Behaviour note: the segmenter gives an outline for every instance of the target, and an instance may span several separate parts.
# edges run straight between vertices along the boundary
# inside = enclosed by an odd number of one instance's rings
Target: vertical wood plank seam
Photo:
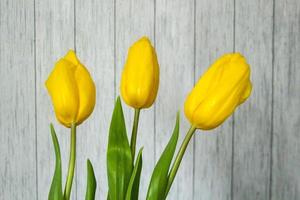
[[[233,112],[232,119],[232,144],[231,167],[231,200],[234,200],[234,156],[235,150],[234,146],[235,132],[235,117]],[[236,30],[236,0],[233,0],[233,52],[235,52],[235,48]]]
[[[74,13],[73,19],[74,17],[73,21],[74,19],[74,49],[76,53],[76,0],[74,0],[74,6],[73,4],[74,8],[72,9],[74,9],[73,13],[74,11],[73,15]]]
[[[113,84],[114,93],[113,91],[114,98],[114,102],[115,100],[116,102],[116,93],[117,93],[116,89],[116,85],[117,77],[116,79],[117,73],[116,74],[117,69],[116,64],[117,64],[116,57],[116,0],[114,0],[113,3],[113,30],[114,28],[113,33],[113,40],[114,44],[113,49],[113,74],[114,72],[113,80],[114,78]],[[108,188],[107,195],[109,195],[109,186]],[[114,103],[113,105],[115,105],[115,102]],[[113,107],[114,110],[114,106]]]
[[[154,136],[153,138],[154,142],[154,165],[156,165],[156,131],[157,133],[156,128],[156,103],[154,103],[154,119],[153,123],[154,127],[154,134],[153,132]],[[153,21],[154,25],[153,29],[154,33],[153,31],[154,48],[156,48],[156,0],[153,0],[154,7],[153,5],[154,13],[154,23]]]
[[[116,85],[117,84],[116,81],[117,81],[116,78],[117,74],[116,76],[116,62],[117,64],[116,57],[116,0],[114,0],[113,7],[114,5],[113,10],[113,15],[114,19],[113,20],[114,34],[113,38],[114,42],[114,47],[113,51],[115,52],[113,52],[114,56],[113,54],[114,58],[114,98],[116,101],[116,96],[117,92]]]
[[[194,39],[193,37],[194,43],[194,50],[193,48],[194,54],[194,58],[193,63],[194,61],[193,72],[193,85],[195,85],[196,81],[196,31],[196,0],[194,0],[194,32]],[[192,195],[192,199],[194,200],[195,188],[195,161],[196,143],[196,138],[194,135],[193,140],[193,168],[192,172],[193,176],[193,180],[192,186],[193,184]]]
[[[156,109],[157,105],[155,100],[153,107],[153,146],[154,150],[153,153],[154,159],[154,163],[153,170],[156,164],[156,132],[157,134],[156,127]],[[153,43],[155,49],[156,47],[156,0],[153,0]],[[151,180],[152,175],[152,173],[150,178]],[[149,181],[150,183],[150,180]]]
[[[275,0],[273,0],[272,21],[272,63],[272,74],[271,81],[272,79],[271,90],[271,94],[272,92],[271,99],[271,124],[270,143],[270,161],[269,188],[269,199],[272,200],[272,196],[273,174],[273,147],[274,129],[274,87],[274,71],[275,65],[274,67],[275,59]]]
[[[74,44],[74,50],[77,54],[76,49],[77,51],[76,46],[76,29],[77,31],[76,26],[76,0],[74,0],[73,3],[74,4],[73,7],[73,17],[74,23],[73,21],[74,25],[74,39],[73,44],[74,42],[73,46]],[[76,176],[75,183],[75,191],[76,189],[75,195],[75,199],[77,200],[78,190],[77,191],[78,185],[78,169],[79,168],[75,167],[75,178]]]
[[[34,21],[33,25],[34,39],[34,83],[35,87],[34,92],[34,97],[35,103],[34,103],[35,121],[35,165],[36,171],[35,169],[36,181],[36,199],[38,200],[38,159],[37,140],[37,75],[36,52],[36,2],[37,1],[33,0],[33,15]]]

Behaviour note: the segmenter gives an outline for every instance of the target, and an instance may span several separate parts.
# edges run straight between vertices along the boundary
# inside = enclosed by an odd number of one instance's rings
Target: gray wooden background
[[[75,49],[82,62],[87,66],[95,81],[97,88],[97,103],[92,116],[78,128],[78,149],[76,175],[73,190],[72,199],[79,200],[84,199],[86,175],[86,159],[90,158],[94,165],[98,183],[97,199],[105,199],[107,190],[106,169],[106,150],[109,124],[115,99],[119,92],[120,76],[129,46],[140,37],[146,35],[151,39],[156,48],[160,65],[160,87],[155,106],[142,111],[138,142],[139,147],[144,146],[144,161],[140,197],[144,200],[152,170],[171,134],[173,128],[177,109],[183,110],[184,99],[202,72],[218,57],[227,52],[240,52],[246,56],[252,70],[253,92],[249,100],[237,110],[229,120],[216,130],[208,132],[198,131],[189,146],[169,197],[172,200],[300,200],[300,20],[300,0],[294,0],[40,0],[0,0],[0,200],[46,200],[54,168],[54,154],[49,131],[49,123],[54,122],[61,146],[63,162],[63,171],[65,175],[68,160],[69,134],[68,130],[57,123],[44,83],[56,60],[65,54],[68,49]],[[180,143],[188,127],[188,123],[181,111],[181,124]],[[125,106],[128,129],[130,133],[133,111]]]

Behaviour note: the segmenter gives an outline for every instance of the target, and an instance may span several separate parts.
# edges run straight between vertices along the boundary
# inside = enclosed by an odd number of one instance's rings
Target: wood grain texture
[[[274,99],[273,114],[274,118],[273,126],[274,124],[273,148],[272,189],[272,200],[289,199],[300,199],[300,177],[299,173],[300,165],[300,139],[299,135],[300,125],[300,56],[300,2],[296,0],[289,0],[281,1],[275,0],[275,15],[274,38]]]
[[[78,134],[77,175],[77,199],[84,199],[86,188],[86,175],[87,171],[86,162],[89,157],[93,165],[96,177],[97,183],[96,199],[103,199],[107,194],[108,189],[106,171],[106,154],[108,133],[114,104],[114,1],[94,1],[76,0],[76,51],[81,60],[90,72],[96,85],[96,104],[92,114],[83,124],[78,127]]]
[[[270,146],[271,136],[272,83],[272,56],[273,2],[272,0],[260,1],[259,0],[247,1],[237,0],[235,10],[236,14],[235,21],[235,50],[242,53],[246,58],[251,67],[251,79],[253,83],[253,88],[251,96],[248,101],[236,110],[234,118],[234,137],[233,198],[237,200],[241,199],[248,200],[253,199],[262,200],[269,199],[270,175],[270,168],[271,150]]]
[[[36,153],[35,114],[35,74],[34,51],[34,5],[32,0],[26,0],[21,2],[5,0],[0,2],[0,96],[0,190],[0,199],[36,199]]]
[[[195,152],[194,199],[201,200],[215,199],[218,200],[227,200],[231,199],[232,158],[232,119],[230,118],[220,127],[212,131],[197,131],[195,135]],[[196,1],[196,50],[195,79],[197,83],[199,78],[214,61],[225,53],[233,52],[233,28],[234,5],[232,0],[219,1],[217,0],[209,1],[203,0],[201,1]]]
[[[116,0],[116,58],[116,95],[120,95],[120,80],[123,67],[126,61],[128,50],[131,45],[143,36],[147,36],[151,41],[154,46],[154,0],[132,0],[128,1]],[[141,110],[140,117],[140,121],[138,130],[136,151],[138,152],[141,147],[144,147],[143,152],[143,158],[142,177],[140,187],[140,194],[139,192],[140,199],[145,199],[152,172],[155,164],[154,151],[154,106],[150,107],[150,108]],[[126,121],[127,133],[130,141],[134,112],[135,111],[123,102],[123,108]]]
[[[225,52],[237,51],[245,55],[252,69],[253,93],[247,102],[237,109],[233,117],[228,120],[219,128],[210,132],[197,131],[187,150],[168,199],[177,200],[204,200],[208,199],[219,200],[265,200],[300,199],[300,141],[299,137],[300,121],[300,2],[296,0],[254,0],[250,1],[236,0],[141,0],[88,1],[80,0],[27,0],[17,1],[1,0],[0,8],[0,199],[30,200],[47,198],[54,169],[55,160],[49,127],[50,122],[54,123],[61,146],[64,184],[69,155],[69,131],[57,122],[50,99],[44,84],[56,61],[70,49],[75,49],[81,61],[89,69],[97,87],[97,104],[91,117],[78,128],[76,175],[72,191],[72,199],[84,199],[86,185],[86,159],[90,158],[93,163],[98,184],[96,199],[105,199],[107,193],[106,154],[108,131],[115,98],[119,93],[120,78],[130,45],[144,35],[148,36],[156,47],[160,66],[160,86],[155,106],[141,111],[137,148],[144,146],[142,179],[140,191],[140,199],[145,199],[150,178],[153,168],[169,139],[175,122],[176,110],[181,109],[180,145],[189,125],[183,113],[183,105],[186,96],[200,76],[211,63]],[[131,134],[133,111],[123,102],[129,139]]]
[[[156,153],[155,158],[158,160],[171,136],[175,124],[176,112],[179,108],[182,112],[185,97],[189,91],[193,88],[194,80],[194,1],[190,0],[186,1],[176,0],[163,0],[156,3],[156,46],[160,67],[160,86],[158,96],[156,103],[156,144],[155,149]],[[180,167],[169,194],[168,199],[193,199],[193,141],[191,141],[188,147]],[[181,111],[180,130],[180,135],[177,146],[179,147],[189,127],[189,124]]]
[[[48,195],[54,171],[55,161],[53,146],[50,134],[49,123],[53,123],[60,143],[62,158],[63,185],[65,184],[69,155],[70,130],[57,123],[51,101],[44,84],[55,64],[60,58],[66,54],[69,49],[74,49],[74,0],[68,0],[64,1],[56,0],[48,0],[46,1],[36,1],[36,53],[37,79],[36,83],[37,93],[37,140],[38,184],[38,199],[45,199]],[[73,185],[71,198],[76,200],[76,176]]]

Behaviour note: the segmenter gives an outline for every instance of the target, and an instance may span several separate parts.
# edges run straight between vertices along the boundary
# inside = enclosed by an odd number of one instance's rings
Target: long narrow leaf
[[[94,172],[93,167],[89,159],[87,161],[87,186],[85,200],[93,200],[95,199],[96,185],[97,185]]]
[[[109,136],[107,154],[107,170],[108,174],[109,196],[109,200],[124,200],[126,195],[127,189],[130,179],[133,167],[133,161],[127,135],[126,130],[123,112],[121,102],[118,96],[113,113],[109,132]]]
[[[50,126],[51,134],[55,152],[56,159],[55,170],[53,177],[51,186],[48,197],[48,200],[63,200],[62,183],[62,178],[61,159],[60,148],[56,134],[54,128],[52,124],[50,124]]]
[[[142,147],[139,151],[135,165],[132,173],[128,188],[126,196],[126,200],[138,200],[139,191],[140,177],[142,169],[142,152],[143,148]]]
[[[176,147],[178,138],[179,130],[179,113],[177,113],[176,122],[175,128],[174,128],[172,136],[169,141],[154,169],[149,186],[146,200],[163,200],[165,197],[165,192],[167,184],[168,173],[170,166]]]

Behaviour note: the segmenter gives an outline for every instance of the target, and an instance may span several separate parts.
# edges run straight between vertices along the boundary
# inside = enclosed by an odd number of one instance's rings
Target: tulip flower
[[[45,83],[52,100],[56,116],[59,122],[65,126],[72,129],[71,130],[70,157],[68,171],[64,193],[64,199],[69,200],[71,191],[74,174],[76,154],[76,126],[82,123],[93,111],[95,104],[95,85],[87,69],[79,61],[74,51],[70,50],[65,57],[61,58],[55,65],[53,70]]]
[[[133,44],[130,48],[128,54],[127,60],[122,74],[121,81],[121,95],[126,104],[136,109],[147,108],[151,106],[156,98],[159,84],[159,67],[155,50],[147,37],[143,37]]]
[[[120,89],[121,91],[121,95],[126,104],[134,108],[135,110],[133,126],[132,131],[131,141],[132,157],[134,158],[135,153],[136,139],[139,117],[140,109],[150,107],[154,102],[157,95],[158,88],[159,84],[159,67],[155,50],[147,37],[142,37],[130,47],[128,54],[127,60],[122,73]]]
[[[85,67],[80,62],[76,56],[74,51],[70,50],[65,57],[61,58],[56,64],[47,81],[46,82],[46,86],[51,97],[57,119],[61,123],[67,127],[71,127],[71,124],[74,123],[77,125],[81,124],[92,112],[94,108],[95,104],[95,96],[96,96],[94,83],[89,73]]]
[[[227,54],[218,59],[204,74],[200,79],[194,88],[187,97],[184,108],[185,114],[191,124],[200,129],[207,130],[212,129],[218,126],[222,123],[233,113],[236,108],[248,98],[251,92],[252,86],[250,79],[250,69],[244,57],[238,53],[231,54]]]
[[[215,128],[225,121],[234,111],[234,110],[250,96],[252,87],[250,79],[250,69],[244,57],[238,53],[234,53],[230,54],[226,54],[220,58],[213,64],[208,69],[200,79],[188,96],[185,102],[184,110],[186,116],[190,122],[191,126],[186,135],[182,143],[169,174],[166,192],[166,196],[168,194],[190,140],[197,129],[208,130]]]

